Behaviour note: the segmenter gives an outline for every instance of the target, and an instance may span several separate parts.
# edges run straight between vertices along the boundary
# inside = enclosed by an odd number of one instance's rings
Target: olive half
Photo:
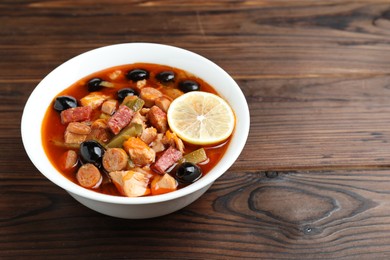
[[[74,97],[65,95],[63,96],[59,96],[55,99],[54,104],[54,109],[60,112],[69,108],[72,108],[77,107],[77,101]]]

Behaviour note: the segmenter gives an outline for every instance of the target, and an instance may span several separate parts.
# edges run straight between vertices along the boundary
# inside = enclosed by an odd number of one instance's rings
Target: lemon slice
[[[204,145],[216,144],[225,140],[231,135],[235,124],[235,116],[230,106],[223,99],[216,95],[207,92],[193,91],[182,95],[174,100],[171,104],[167,113],[168,123],[172,131],[176,133],[181,139],[191,144]]]

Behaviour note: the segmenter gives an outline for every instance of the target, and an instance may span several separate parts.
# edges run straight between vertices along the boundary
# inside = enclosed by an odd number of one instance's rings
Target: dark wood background
[[[390,1],[233,1],[154,1],[64,0],[60,1],[0,0],[0,259],[281,259],[390,259]],[[24,104],[32,90],[47,73],[66,60],[85,51],[98,47],[122,42],[157,42],[185,48],[205,56],[218,64],[234,77],[247,98],[251,113],[251,129],[247,145],[239,158],[226,174],[216,182],[208,192],[193,204],[175,213],[155,219],[143,220],[127,220],[112,218],[93,212],[75,201],[65,192],[44,178],[31,163],[22,146],[20,130],[20,121]]]

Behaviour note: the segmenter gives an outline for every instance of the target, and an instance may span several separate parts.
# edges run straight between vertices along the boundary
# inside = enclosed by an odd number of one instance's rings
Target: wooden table
[[[0,195],[0,259],[223,259],[390,259],[390,1],[231,1],[103,1],[66,0],[60,1],[6,0],[0,2]],[[34,88],[44,76],[61,63],[85,51],[102,46],[125,42],[156,42],[185,48],[210,58],[233,76],[246,96],[251,112],[251,129],[247,145],[238,160],[199,200],[182,210],[160,218],[144,220],[127,220],[108,217],[89,210],[42,176],[29,160],[21,142],[20,121],[24,104]]]

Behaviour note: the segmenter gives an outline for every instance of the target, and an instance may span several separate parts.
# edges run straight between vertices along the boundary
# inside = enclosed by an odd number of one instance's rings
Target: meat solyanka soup
[[[212,169],[223,155],[228,145],[235,121],[233,112],[224,100],[218,96],[215,90],[201,79],[180,69],[154,64],[137,63],[110,68],[93,74],[80,80],[62,92],[58,94],[47,111],[42,126],[43,146],[50,161],[64,176],[85,188],[106,194],[133,197],[163,194],[179,189],[196,181]]]

